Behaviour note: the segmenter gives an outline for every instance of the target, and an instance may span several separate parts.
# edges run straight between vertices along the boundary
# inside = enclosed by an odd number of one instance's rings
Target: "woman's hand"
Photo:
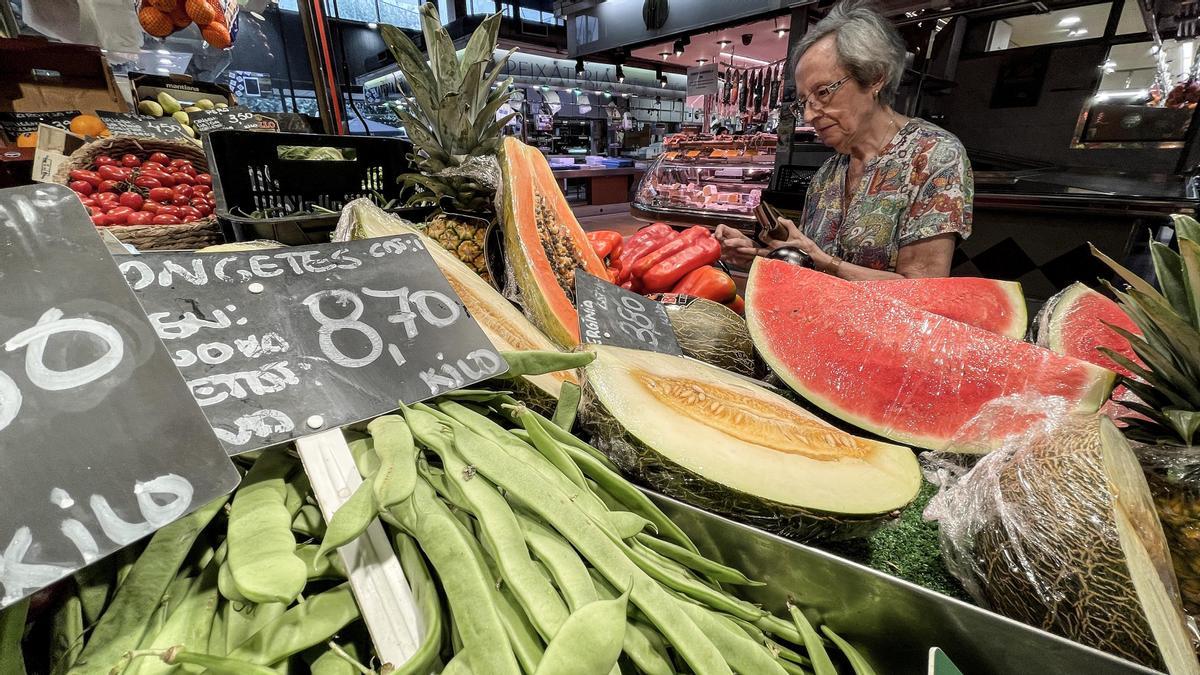
[[[768,248],[772,251],[782,247],[794,247],[806,254],[813,260],[816,269],[823,270],[832,263],[833,257],[821,250],[816,243],[802,233],[792,220],[780,217],[778,221],[787,231],[787,237],[781,240],[771,239],[767,242]]]
[[[739,268],[749,269],[756,256],[765,255],[768,251],[757,246],[755,242],[735,228],[720,223],[713,234],[720,244],[722,249],[722,258],[726,263]]]

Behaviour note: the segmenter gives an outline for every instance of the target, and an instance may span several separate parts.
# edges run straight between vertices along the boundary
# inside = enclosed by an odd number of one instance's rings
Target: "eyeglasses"
[[[850,80],[852,76],[849,75],[839,80],[816,89],[812,96],[799,99],[791,104],[791,113],[797,118],[803,115],[805,108],[808,104],[810,99],[815,99],[823,107],[828,104],[834,94],[841,89],[846,82]]]

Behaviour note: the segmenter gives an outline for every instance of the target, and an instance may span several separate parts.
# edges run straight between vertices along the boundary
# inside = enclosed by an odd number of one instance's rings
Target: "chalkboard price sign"
[[[682,354],[665,309],[659,303],[600,279],[582,269],[576,269],[575,284],[581,342],[589,344],[602,344],[678,355]]]
[[[233,489],[239,478],[132,293],[127,287],[75,194],[61,185],[43,184],[0,191],[0,283],[7,291],[0,294],[0,576],[0,609],[147,535]]]
[[[189,137],[180,124],[172,118],[166,117],[162,118],[126,113],[100,111],[96,113],[106,125],[113,136],[175,140]]]
[[[189,113],[189,119],[194,130],[198,133],[227,129],[242,130],[278,131],[278,123],[273,119],[243,108],[231,108],[211,110]]]
[[[37,112],[0,112],[0,127],[9,138],[14,138],[23,133],[37,132],[39,123],[63,129],[68,129],[73,118],[81,114],[80,110],[69,110],[67,111]]]
[[[238,454],[393,411],[399,401],[413,403],[505,373],[507,366],[446,281],[417,235],[402,235],[393,238],[218,255],[157,253],[118,257],[120,267],[217,434],[230,454]]]

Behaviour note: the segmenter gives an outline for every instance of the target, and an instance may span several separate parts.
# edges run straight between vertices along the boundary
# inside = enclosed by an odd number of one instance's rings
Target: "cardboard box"
[[[99,110],[127,112],[128,106],[118,89],[106,59],[96,46],[53,43],[37,38],[0,39],[0,112],[43,112],[71,110],[93,113]],[[4,139],[10,145],[14,139]]]
[[[198,80],[186,75],[161,75],[142,73],[130,73],[129,78],[133,88],[133,93],[136,101],[155,99],[160,92],[165,92],[178,100],[182,106],[186,107],[193,104],[197,99],[207,98],[214,103],[225,103],[232,107],[237,105],[236,98],[227,86]]]
[[[32,180],[38,182],[51,182],[59,167],[68,160],[71,154],[87,143],[88,139],[69,131],[43,124],[38,128],[38,144],[33,156],[31,176]]]

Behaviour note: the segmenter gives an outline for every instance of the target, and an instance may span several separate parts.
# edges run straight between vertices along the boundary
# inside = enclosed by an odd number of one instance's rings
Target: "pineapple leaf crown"
[[[1123,292],[1106,283],[1126,313],[1142,332],[1140,336],[1111,325],[1112,329],[1127,339],[1141,365],[1104,347],[1101,351],[1132,372],[1137,378],[1123,378],[1123,383],[1142,401],[1124,403],[1149,419],[1129,418],[1126,432],[1132,439],[1151,443],[1192,445],[1197,441],[1200,430],[1200,222],[1186,215],[1173,215],[1179,251],[1152,239],[1150,249],[1159,289],[1093,248],[1093,253],[1115,271],[1128,286]]]
[[[510,77],[493,87],[515,48],[493,63],[501,17],[498,13],[487,17],[474,32],[460,57],[450,36],[442,25],[435,4],[427,3],[420,8],[420,18],[428,59],[407,35],[396,26],[384,25],[380,27],[381,36],[396,60],[413,100],[406,105],[392,104],[418,151],[417,164],[424,172],[432,174],[463,163],[473,156],[495,154],[499,151],[500,132],[516,113],[497,119],[496,114],[509,97]]]

